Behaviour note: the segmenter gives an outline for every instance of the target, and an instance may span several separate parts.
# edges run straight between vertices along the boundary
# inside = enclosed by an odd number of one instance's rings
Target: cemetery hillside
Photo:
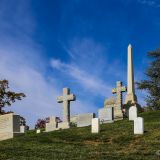
[[[0,0],[0,160],[160,160],[160,35],[160,0],[92,0],[71,0],[67,1],[63,0]]]
[[[0,142],[0,160],[50,160],[77,159],[85,160],[92,159],[98,160],[102,159],[113,160],[121,160],[119,159],[128,160],[155,160],[160,158],[160,111],[147,111],[138,115],[144,118],[144,125],[145,135],[133,135],[133,121],[129,121],[126,119],[109,124],[105,124],[101,125],[101,132],[97,134],[91,134],[91,127],[73,128],[55,131],[47,133],[36,134],[36,130],[27,131],[24,135],[20,135],[12,139],[3,141]]]

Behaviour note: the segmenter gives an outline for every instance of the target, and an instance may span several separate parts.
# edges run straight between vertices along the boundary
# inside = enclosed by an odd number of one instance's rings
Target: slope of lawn
[[[79,159],[84,160],[90,160],[88,159],[97,160],[105,159],[108,160],[153,160],[160,159],[160,155],[158,157],[158,150],[160,154],[160,110],[151,112],[146,112],[138,115],[144,117],[145,127],[145,135],[133,135],[133,122],[129,122],[127,119],[122,121],[115,122],[111,124],[107,124],[101,125],[101,132],[98,134],[90,134],[91,127],[78,128],[74,128],[65,130],[53,131],[55,132],[37,134],[33,131],[29,131],[24,135],[8,140],[0,142],[0,160],[63,160],[68,160],[72,159],[77,160]]]

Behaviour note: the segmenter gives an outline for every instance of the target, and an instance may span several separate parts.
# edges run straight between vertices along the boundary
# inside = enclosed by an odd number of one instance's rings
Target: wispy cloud
[[[52,59],[51,62],[51,66],[56,69],[60,70],[61,72],[67,76],[69,76],[76,80],[81,86],[93,94],[100,95],[104,97],[108,96],[107,95],[106,93],[107,91],[111,91],[111,87],[108,85],[101,79],[96,76],[92,75],[81,69],[76,66],[77,65],[72,64],[68,64],[64,63],[59,60],[56,59]]]
[[[86,91],[93,96],[98,96],[107,97],[112,95],[111,91],[113,86],[111,81],[115,78],[115,81],[120,79],[120,77],[123,77],[117,69],[118,65],[117,60],[113,62],[109,62],[107,54],[109,54],[108,51],[107,47],[105,47],[100,44],[95,42],[93,39],[89,38],[84,38],[80,39],[76,38],[71,41],[64,47],[63,47],[70,57],[70,61],[66,62],[61,61],[63,60],[52,58],[51,63],[52,68],[58,70],[69,79],[73,79],[77,84],[81,86],[82,91]],[[111,66],[110,63],[114,63]]]

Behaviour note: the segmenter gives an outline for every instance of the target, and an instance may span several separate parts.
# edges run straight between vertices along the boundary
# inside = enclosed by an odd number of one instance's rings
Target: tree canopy
[[[147,77],[147,79],[145,80],[143,80],[137,83],[139,89],[146,90],[147,90],[149,94],[147,95],[146,100],[148,107],[152,108],[150,109],[156,109],[154,110],[160,109],[160,49],[157,50],[152,52],[150,52],[149,51],[148,56],[151,60],[150,64],[145,73]]]

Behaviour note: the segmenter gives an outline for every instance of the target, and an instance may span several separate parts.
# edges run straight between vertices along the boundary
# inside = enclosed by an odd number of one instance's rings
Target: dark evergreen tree
[[[148,95],[146,98],[147,106],[151,108],[151,109],[158,110],[160,109],[160,49],[157,50],[152,52],[150,52],[148,53],[148,57],[152,60],[149,67],[147,69],[145,75],[146,73],[147,78],[146,80],[142,80],[142,81],[137,83],[138,88],[143,90],[147,90],[149,94]]]

